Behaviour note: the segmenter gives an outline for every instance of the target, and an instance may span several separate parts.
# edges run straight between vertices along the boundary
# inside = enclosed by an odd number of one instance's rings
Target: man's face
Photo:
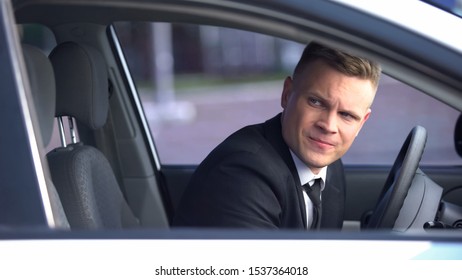
[[[376,90],[371,81],[354,77],[347,76],[336,70],[321,60],[316,60],[305,67],[295,80],[286,77],[280,103],[283,108],[282,121],[282,132],[284,140],[293,152],[316,174],[321,168],[330,164],[344,155],[351,145],[370,114],[370,106],[373,100]]]

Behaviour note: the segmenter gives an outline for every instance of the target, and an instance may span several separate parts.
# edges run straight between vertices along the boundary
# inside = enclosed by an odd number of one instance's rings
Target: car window
[[[233,29],[185,24],[141,23],[117,23],[115,26],[131,72],[136,84],[162,164],[172,165],[199,164],[210,151],[230,134],[243,126],[265,121],[281,111],[280,98],[284,78],[290,74],[303,50],[304,45],[265,35]],[[343,159],[345,164],[370,164],[383,165],[391,164],[410,130],[416,125],[424,126],[428,132],[428,140],[425,153],[421,163],[425,165],[460,165],[462,161],[455,153],[453,131],[459,113],[452,108],[384,74],[372,108],[372,115]]]

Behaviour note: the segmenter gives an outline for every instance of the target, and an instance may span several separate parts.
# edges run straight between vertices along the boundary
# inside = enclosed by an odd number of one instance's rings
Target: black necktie
[[[313,221],[311,225],[311,228],[318,228],[320,227],[321,215],[322,208],[321,207],[321,179],[319,178],[314,181],[313,186],[309,186],[309,182],[303,186],[313,205]]]

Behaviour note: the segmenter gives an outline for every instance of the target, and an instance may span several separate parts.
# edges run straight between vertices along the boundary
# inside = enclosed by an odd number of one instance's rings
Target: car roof
[[[336,2],[344,4],[351,7],[365,12],[374,16],[393,23],[407,29],[445,45],[459,52],[462,52],[462,37],[453,35],[462,29],[462,19],[455,15],[440,8],[431,5],[423,1],[400,1],[398,5],[391,5],[389,1],[383,0],[368,1],[362,0],[333,0]],[[419,15],[417,16],[409,16],[411,15]]]
[[[91,1],[83,0],[12,0],[18,22],[32,21],[50,25],[74,22],[86,22],[104,24],[109,24],[116,21],[131,20],[183,21],[192,22],[201,18],[201,24],[207,17],[210,24],[216,22],[234,24],[241,22],[238,15],[254,17],[242,22],[243,26],[253,26],[257,28],[257,23],[263,14],[268,20],[277,20],[291,22],[298,22],[304,25],[312,18],[307,16],[316,15],[312,22],[329,22],[330,16],[349,7],[397,25],[438,41],[455,50],[462,53],[462,38],[452,34],[462,28],[462,20],[458,17],[421,1],[402,1],[397,5],[392,4],[388,1],[384,0],[369,1],[365,0],[334,0],[330,1],[320,0],[308,1],[280,0],[217,0],[213,1],[203,0],[98,0]],[[357,21],[349,14],[339,15],[339,20]],[[270,30],[272,25],[265,25],[260,28]],[[409,16],[411,12],[420,16]],[[331,18],[330,22],[335,22],[336,18]]]

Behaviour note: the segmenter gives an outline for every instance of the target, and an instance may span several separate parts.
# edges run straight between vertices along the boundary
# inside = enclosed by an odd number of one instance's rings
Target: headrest
[[[24,44],[22,46],[23,53],[31,88],[32,95],[40,127],[43,144],[46,146],[49,142],[53,131],[54,121],[54,116],[56,97],[55,79],[52,65],[46,54],[36,47]]]
[[[459,156],[462,157],[462,113],[458,118],[455,126],[454,137],[454,141],[456,150]]]
[[[73,42],[66,42],[60,44],[54,48],[50,55],[50,59],[53,65],[55,73],[56,81],[57,100],[56,105],[56,116],[71,116],[92,129],[96,129],[100,128],[105,124],[108,112],[109,102],[108,78],[106,64],[103,56],[98,50],[90,46]]]

